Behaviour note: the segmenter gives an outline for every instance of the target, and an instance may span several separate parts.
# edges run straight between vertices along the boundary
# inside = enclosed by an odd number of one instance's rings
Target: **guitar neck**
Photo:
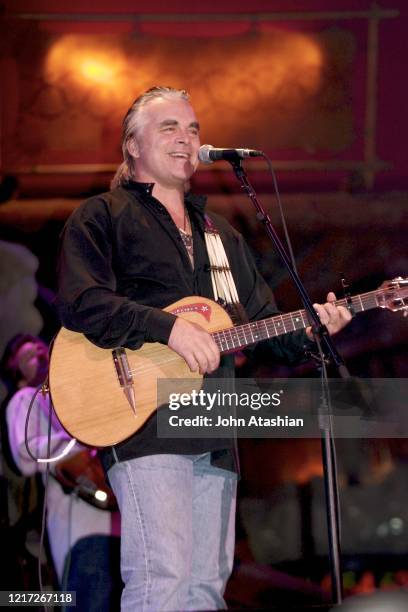
[[[306,310],[300,310],[280,315],[276,315],[269,318],[248,323],[216,332],[211,333],[221,353],[226,353],[243,349],[264,340],[282,335],[298,330],[305,329],[309,324]],[[349,298],[336,301],[336,306],[345,306],[357,313],[380,307],[378,296],[382,293],[381,289],[358,295]]]

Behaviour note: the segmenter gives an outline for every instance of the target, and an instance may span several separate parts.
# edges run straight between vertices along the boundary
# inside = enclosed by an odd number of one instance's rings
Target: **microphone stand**
[[[242,166],[238,153],[233,152],[227,159],[231,165],[243,189],[252,202],[257,212],[257,218],[264,226],[266,231],[281,259],[288,271],[299,293],[309,318],[320,351],[321,365],[324,380],[323,387],[322,403],[319,409],[319,425],[322,436],[321,440],[326,500],[326,508],[329,544],[330,570],[332,582],[332,596],[335,604],[341,604],[343,597],[342,571],[341,562],[340,532],[336,458],[330,413],[330,399],[327,379],[324,375],[325,371],[324,356],[320,346],[323,345],[325,351],[336,368],[341,378],[346,378],[350,376],[343,360],[333,343],[326,327],[322,325],[303,284],[293,267],[282,243],[273,226],[270,218],[259,201],[253,188]]]

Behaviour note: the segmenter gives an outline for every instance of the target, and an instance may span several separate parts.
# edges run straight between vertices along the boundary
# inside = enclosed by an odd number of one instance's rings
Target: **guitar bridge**
[[[112,353],[114,363],[119,382],[128,401],[132,410],[136,417],[136,403],[133,382],[133,377],[129,365],[125,349],[121,347],[113,350]]]

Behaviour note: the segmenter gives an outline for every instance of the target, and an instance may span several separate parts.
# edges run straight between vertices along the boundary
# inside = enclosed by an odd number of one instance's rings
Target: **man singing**
[[[271,292],[257,271],[248,248],[240,235],[222,218],[212,213],[205,213],[205,198],[184,191],[197,166],[200,143],[199,124],[187,92],[167,87],[154,87],[136,99],[124,118],[122,146],[124,160],[118,169],[109,192],[87,200],[71,216],[63,232],[59,264],[59,305],[62,322],[67,328],[84,333],[88,339],[103,348],[125,347],[136,350],[145,342],[165,343],[184,359],[192,371],[232,378],[234,371],[233,355],[221,355],[212,336],[199,326],[161,309],[186,296],[197,295],[214,298],[205,234],[208,219],[217,229],[228,259],[239,300],[249,320],[261,319],[276,313]],[[122,598],[122,611],[214,610],[225,608],[224,589],[232,568],[234,548],[234,528],[237,474],[233,442],[225,439],[158,439],[156,432],[156,419],[154,415],[140,431],[125,441],[103,452],[104,464],[119,504],[122,520],[121,572],[125,586]],[[305,345],[313,340],[311,329],[268,341],[275,358],[295,362],[303,357]],[[325,305],[315,305],[321,320],[332,334],[340,330],[351,317],[345,308],[335,306],[335,296],[331,292]]]

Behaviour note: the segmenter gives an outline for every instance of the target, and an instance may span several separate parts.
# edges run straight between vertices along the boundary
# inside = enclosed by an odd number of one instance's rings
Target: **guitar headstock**
[[[377,293],[377,297],[378,307],[387,308],[395,312],[398,311],[403,311],[404,316],[408,315],[408,277],[398,277],[388,281],[386,281],[382,284]]]

